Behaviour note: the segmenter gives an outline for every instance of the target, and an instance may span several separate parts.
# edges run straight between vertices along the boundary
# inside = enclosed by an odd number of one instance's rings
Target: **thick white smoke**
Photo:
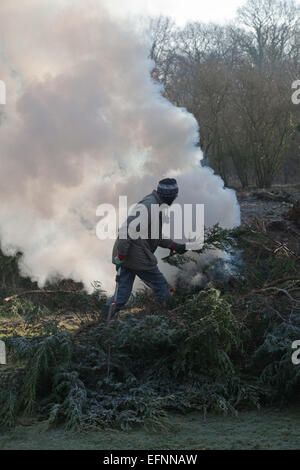
[[[96,207],[102,203],[117,204],[119,195],[127,195],[130,203],[134,203],[153,190],[164,176],[175,175],[179,181],[181,202],[205,203],[206,226],[218,223],[229,228],[239,223],[239,209],[234,192],[224,189],[223,181],[208,169],[200,168],[201,152],[195,144],[198,140],[198,128],[196,120],[183,109],[176,108],[161,96],[161,89],[151,78],[152,63],[148,58],[149,45],[138,36],[131,24],[110,16],[104,9],[87,4],[83,7],[61,1],[43,2],[2,0],[0,6],[1,35],[0,40],[0,70],[7,87],[7,105],[2,109],[5,115],[0,124],[0,198],[0,234],[2,250],[9,255],[21,250],[23,256],[20,262],[21,271],[43,286],[46,281],[60,277],[82,281],[89,290],[92,281],[100,280],[106,290],[112,287],[114,269],[111,263],[111,252],[114,241],[100,241],[96,236]]]

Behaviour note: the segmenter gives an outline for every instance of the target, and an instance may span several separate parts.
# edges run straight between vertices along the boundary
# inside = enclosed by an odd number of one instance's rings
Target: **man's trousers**
[[[165,278],[162,274],[157,267],[151,270],[143,271],[132,271],[122,266],[119,281],[119,285],[117,297],[115,313],[119,311],[128,301],[130,297],[132,290],[134,282],[136,276],[142,280],[145,284],[153,290],[156,297],[159,303],[165,305],[168,301],[172,301],[173,299],[170,293],[168,284]],[[114,300],[114,296],[107,302],[106,307],[110,307]]]

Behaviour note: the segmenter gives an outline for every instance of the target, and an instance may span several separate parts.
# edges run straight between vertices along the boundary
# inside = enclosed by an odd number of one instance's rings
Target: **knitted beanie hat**
[[[160,181],[158,185],[157,192],[161,198],[165,201],[170,201],[175,200],[178,195],[179,191],[178,184],[177,186],[177,181],[174,179],[165,179],[161,181]]]

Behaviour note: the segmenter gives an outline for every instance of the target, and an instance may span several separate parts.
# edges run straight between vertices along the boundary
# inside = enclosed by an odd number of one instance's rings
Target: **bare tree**
[[[238,22],[244,28],[239,28],[236,32],[236,36],[242,48],[247,52],[253,63],[260,68],[265,64],[269,63],[273,66],[277,63],[282,61],[288,57],[298,56],[299,52],[299,44],[297,39],[299,34],[300,19],[299,14],[299,6],[292,0],[248,0],[245,6],[238,10]]]
[[[152,43],[150,53],[150,58],[155,62],[156,66],[152,73],[153,77],[164,84],[166,84],[170,75],[176,56],[176,49],[177,47],[175,39],[177,28],[173,20],[166,16],[150,17],[149,27]]]
[[[177,106],[184,107],[196,117],[200,128],[200,138],[199,143],[210,163],[227,183],[234,172],[243,187],[248,187],[254,180],[259,187],[269,187],[280,172],[287,178],[290,162],[296,169],[299,150],[297,129],[300,128],[300,106],[291,105],[291,83],[299,77],[300,36],[299,31],[299,8],[293,0],[248,0],[245,6],[238,10],[238,22],[223,26],[212,24],[190,23],[180,30],[169,18],[163,17],[151,19],[152,41],[151,56],[157,65],[152,75],[164,85],[164,95]]]
[[[270,187],[283,164],[286,151],[290,144],[294,130],[292,122],[293,116],[293,106],[290,99],[289,89],[287,89],[285,81],[281,75],[275,74],[268,76],[256,69],[246,65],[237,70],[233,81],[234,85],[231,91],[231,99],[225,115],[224,131],[237,172],[240,176],[240,164],[246,168],[253,167],[256,179],[256,184],[260,187]],[[245,181],[240,180],[244,186]]]

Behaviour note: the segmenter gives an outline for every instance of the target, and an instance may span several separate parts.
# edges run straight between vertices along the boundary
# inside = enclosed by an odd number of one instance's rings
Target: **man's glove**
[[[186,247],[186,246],[187,245],[183,244],[174,243],[171,249],[171,250],[176,252],[177,253],[182,255],[186,253],[187,252]]]
[[[125,258],[126,260],[125,256],[119,254],[119,255],[115,257],[113,263],[116,267],[117,272],[121,266],[122,267],[125,263]]]

